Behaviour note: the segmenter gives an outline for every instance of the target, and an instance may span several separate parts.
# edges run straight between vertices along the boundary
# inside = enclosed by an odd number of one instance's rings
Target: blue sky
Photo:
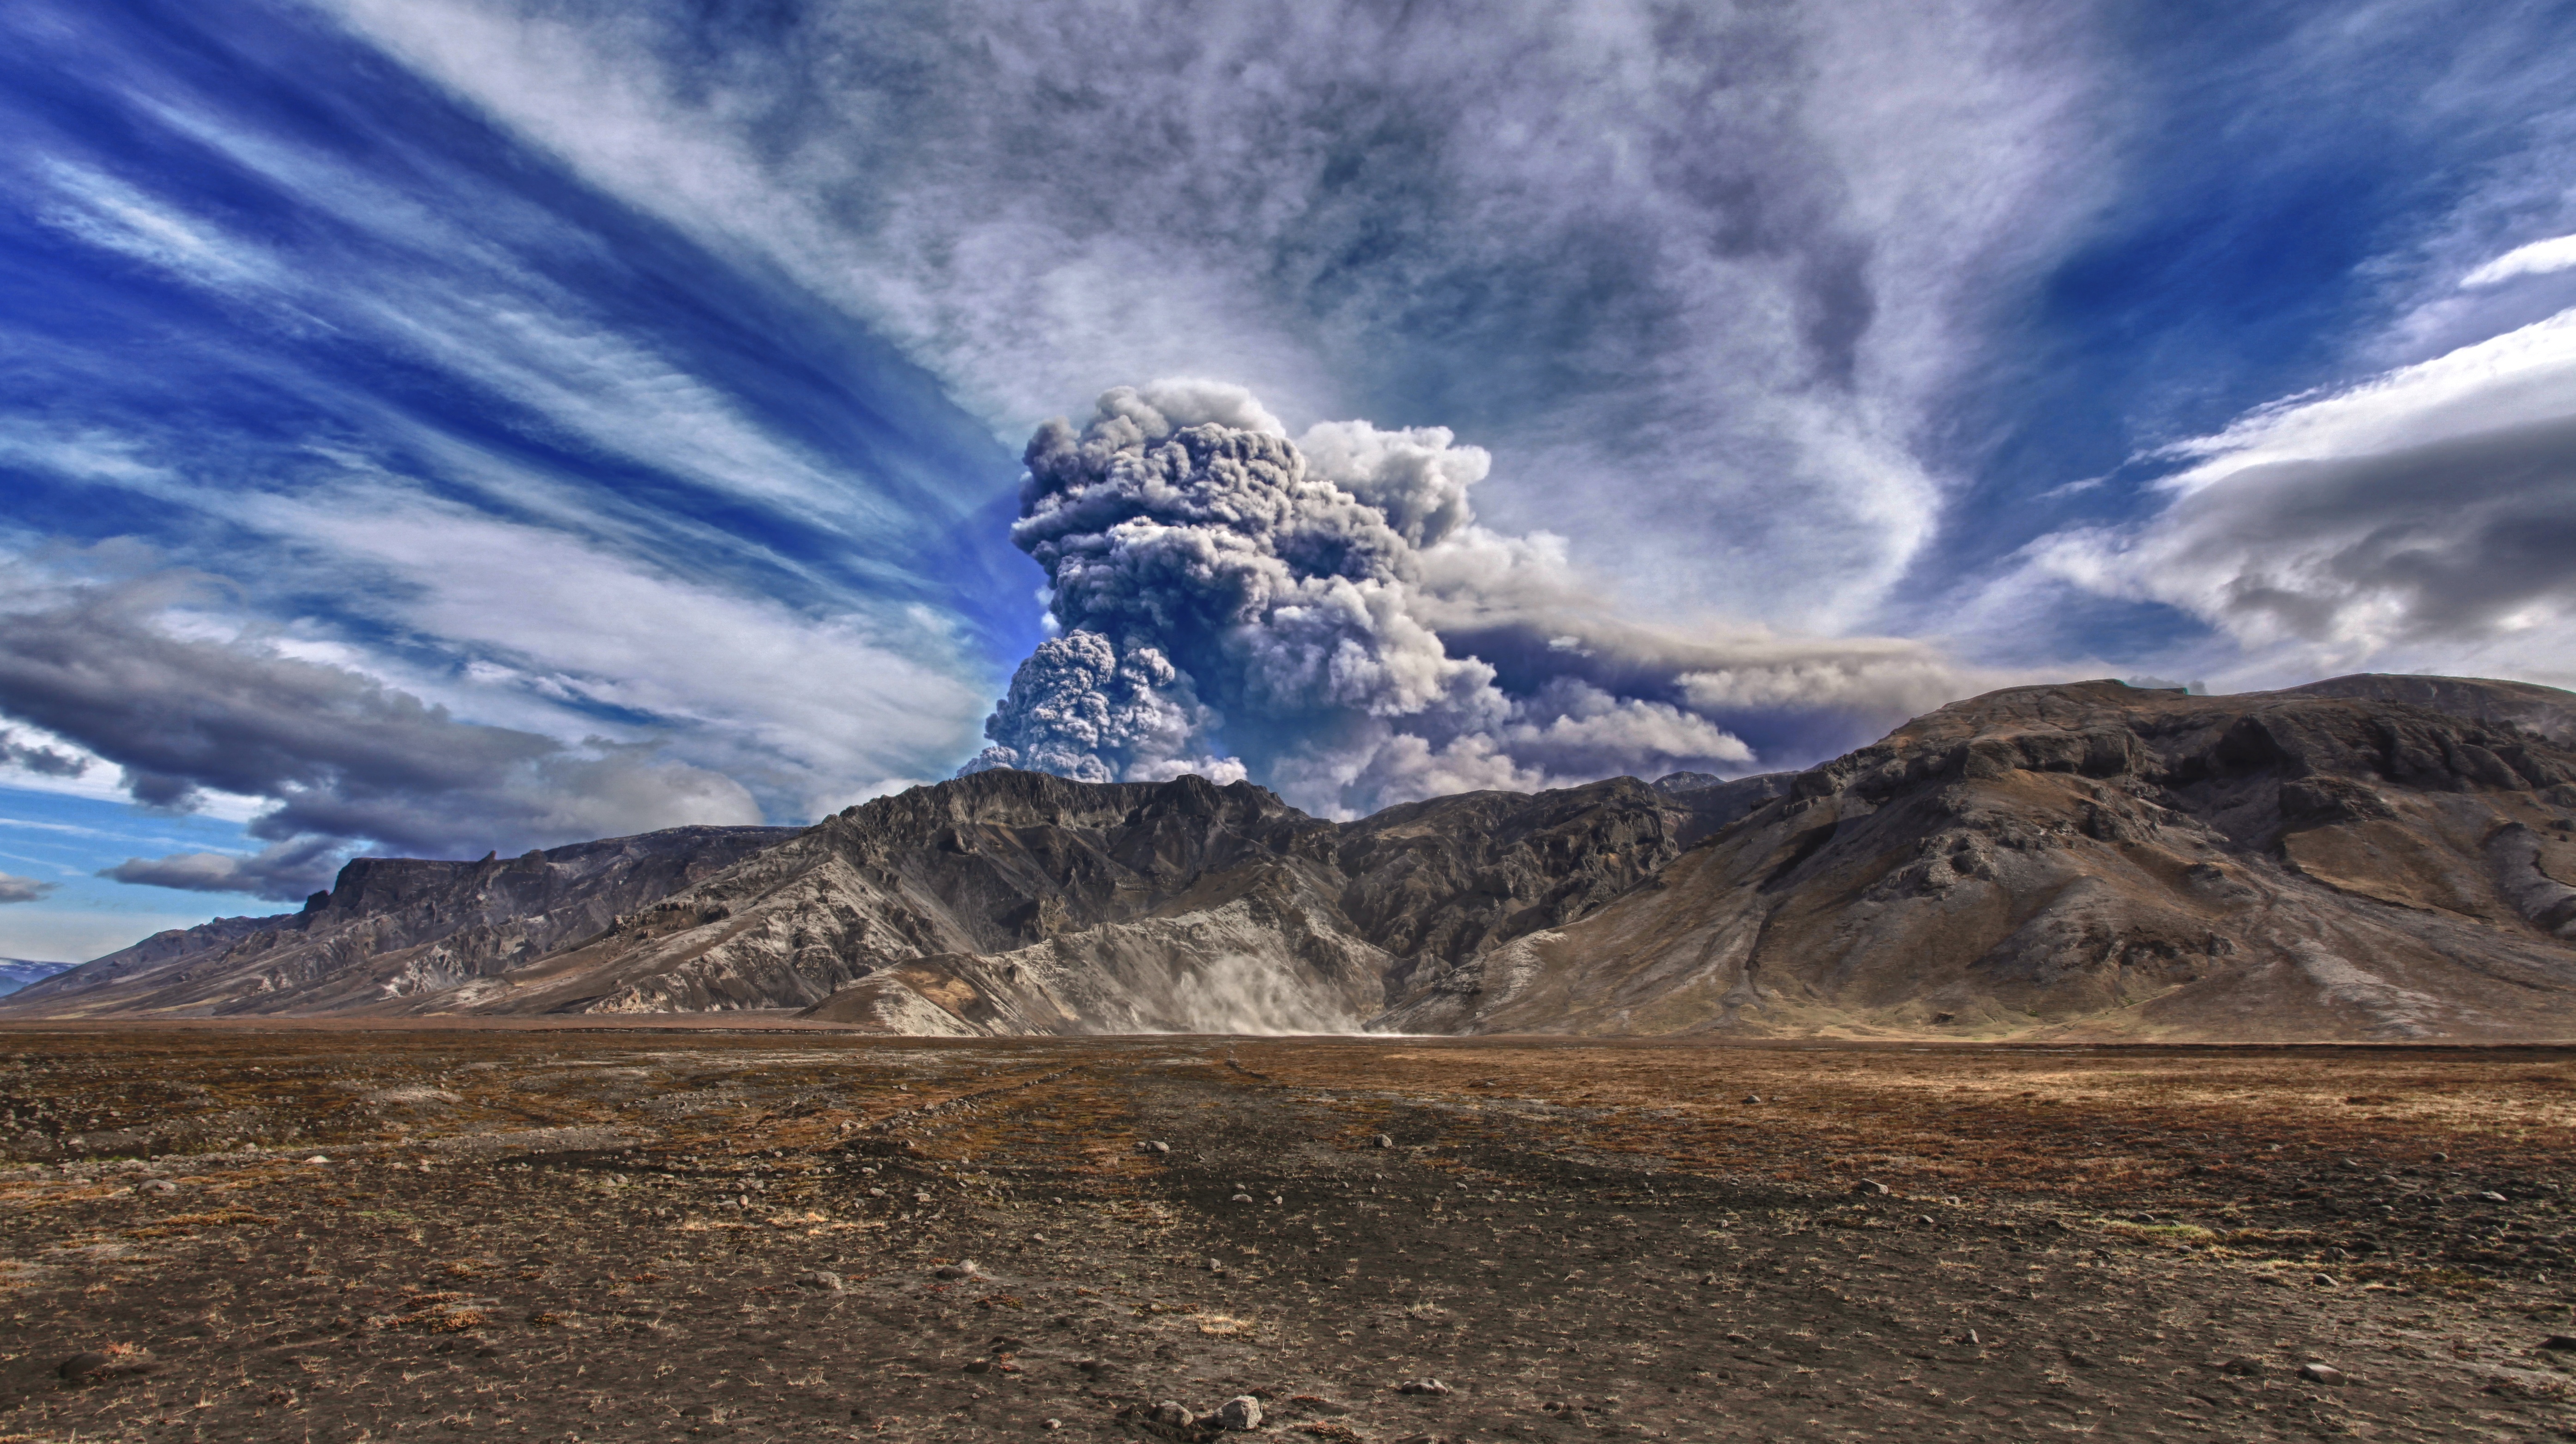
[[[2568,4],[1564,5],[584,3],[579,0],[20,0],[0,26],[0,854],[0,956],[86,957],[162,924],[279,908],[355,851],[471,856],[690,821],[797,822],[966,762],[1014,669],[1047,634],[1040,570],[1011,545],[1024,440],[1113,387],[1188,376],[1245,388],[1285,436],[1351,420],[1476,450],[1472,524],[1399,559],[1391,585],[1460,680],[1416,770],[1296,747],[1214,712],[1198,738],[1314,806],[1685,763],[1736,772],[1813,762],[1947,698],[2035,677],[2159,675],[2245,689],[2364,669],[2576,680],[2576,23]]]

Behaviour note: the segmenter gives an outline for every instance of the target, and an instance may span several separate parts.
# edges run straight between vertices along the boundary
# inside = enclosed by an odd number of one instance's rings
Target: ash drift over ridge
[[[1015,543],[1046,569],[1052,635],[1024,661],[984,729],[991,743],[963,772],[1019,767],[1089,782],[1167,780],[1185,774],[1263,781],[1300,807],[1345,818],[1406,800],[1481,789],[1534,790],[1618,774],[1752,770],[1754,749],[1700,708],[1696,699],[1734,696],[1765,661],[1650,637],[1585,613],[1554,537],[1508,537],[1476,526],[1469,492],[1488,472],[1489,456],[1440,427],[1383,430],[1365,421],[1321,422],[1296,439],[1245,389],[1216,382],[1168,381],[1107,391],[1085,426],[1051,420],[1030,439]],[[1804,683],[1772,685],[1769,696],[1899,712],[1958,682],[1954,670],[1901,644],[1826,644],[1772,669],[1803,668]],[[1463,627],[1521,659],[1511,676],[1442,633]]]

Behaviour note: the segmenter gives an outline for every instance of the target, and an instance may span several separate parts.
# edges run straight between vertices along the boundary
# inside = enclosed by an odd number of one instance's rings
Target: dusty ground
[[[1199,1427],[1154,1421],[1164,1400],[1201,1417],[1248,1393],[1285,1438],[1366,1441],[1669,1438],[2576,1439],[2570,1392],[2568,1213],[2576,1059],[2564,1051],[2028,1049],[1171,1038],[942,1044],[798,1032],[46,1030],[26,1025],[0,1035],[0,1440],[1190,1438]],[[58,1366],[86,1352],[108,1366],[69,1383]]]

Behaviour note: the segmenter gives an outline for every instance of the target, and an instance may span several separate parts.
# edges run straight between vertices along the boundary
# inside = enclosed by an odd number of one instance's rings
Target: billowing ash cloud
[[[31,591],[0,610],[0,709],[121,768],[128,795],[146,805],[184,810],[210,791],[267,801],[246,831],[269,847],[249,858],[197,853],[128,862],[105,874],[122,881],[295,900],[328,884],[342,857],[363,847],[418,856],[475,856],[493,848],[510,852],[691,822],[750,823],[761,820],[750,794],[728,777],[661,758],[651,747],[594,739],[578,746],[537,733],[464,721],[435,705],[351,669],[286,655],[250,640],[186,634],[162,616],[177,595],[165,581]]]
[[[1023,767],[1091,780],[1153,780],[1193,771],[1222,780],[1252,776],[1313,810],[1347,814],[1421,796],[1481,788],[1528,789],[1626,772],[1650,776],[1684,768],[1745,772],[1762,761],[1719,717],[1779,709],[1901,715],[1960,693],[1958,669],[1908,643],[1789,644],[1755,634],[1723,639],[1663,633],[1610,618],[1575,583],[1552,539],[1506,537],[1476,526],[1468,493],[1487,474],[1488,455],[1437,426],[1385,431],[1364,422],[1319,423],[1297,440],[1244,389],[1198,380],[1108,391],[1083,429],[1051,420],[1030,440],[1016,543],[1046,569],[1057,633],[1023,663],[985,729],[992,743],[968,768]]]

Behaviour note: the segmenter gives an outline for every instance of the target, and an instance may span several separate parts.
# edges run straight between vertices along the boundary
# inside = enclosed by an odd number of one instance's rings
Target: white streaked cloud
[[[2518,277],[2540,275],[2576,268],[2576,235],[2567,235],[2528,243],[2518,247],[2468,273],[2459,283],[2465,288],[2493,286]]]
[[[669,471],[730,495],[787,509],[808,524],[843,531],[902,522],[892,502],[760,426],[716,386],[600,314],[592,304],[454,221],[392,196],[365,174],[273,142],[258,142],[166,107],[161,115],[258,169],[316,211],[335,215],[410,258],[412,265],[363,264],[325,254],[289,255],[95,170],[58,161],[43,167],[55,190],[43,218],[65,232],[213,291],[270,308],[285,325],[357,331],[527,409],[551,440]]]
[[[911,777],[960,750],[985,705],[947,620],[920,608],[815,615],[673,575],[557,533],[399,494],[357,490],[321,506],[271,500],[248,511],[283,540],[294,537],[352,582],[353,607],[467,662],[460,676],[414,684],[485,713],[564,727],[566,704],[595,729],[601,710],[639,716],[681,753],[741,778],[781,801],[784,815],[798,821]]]

